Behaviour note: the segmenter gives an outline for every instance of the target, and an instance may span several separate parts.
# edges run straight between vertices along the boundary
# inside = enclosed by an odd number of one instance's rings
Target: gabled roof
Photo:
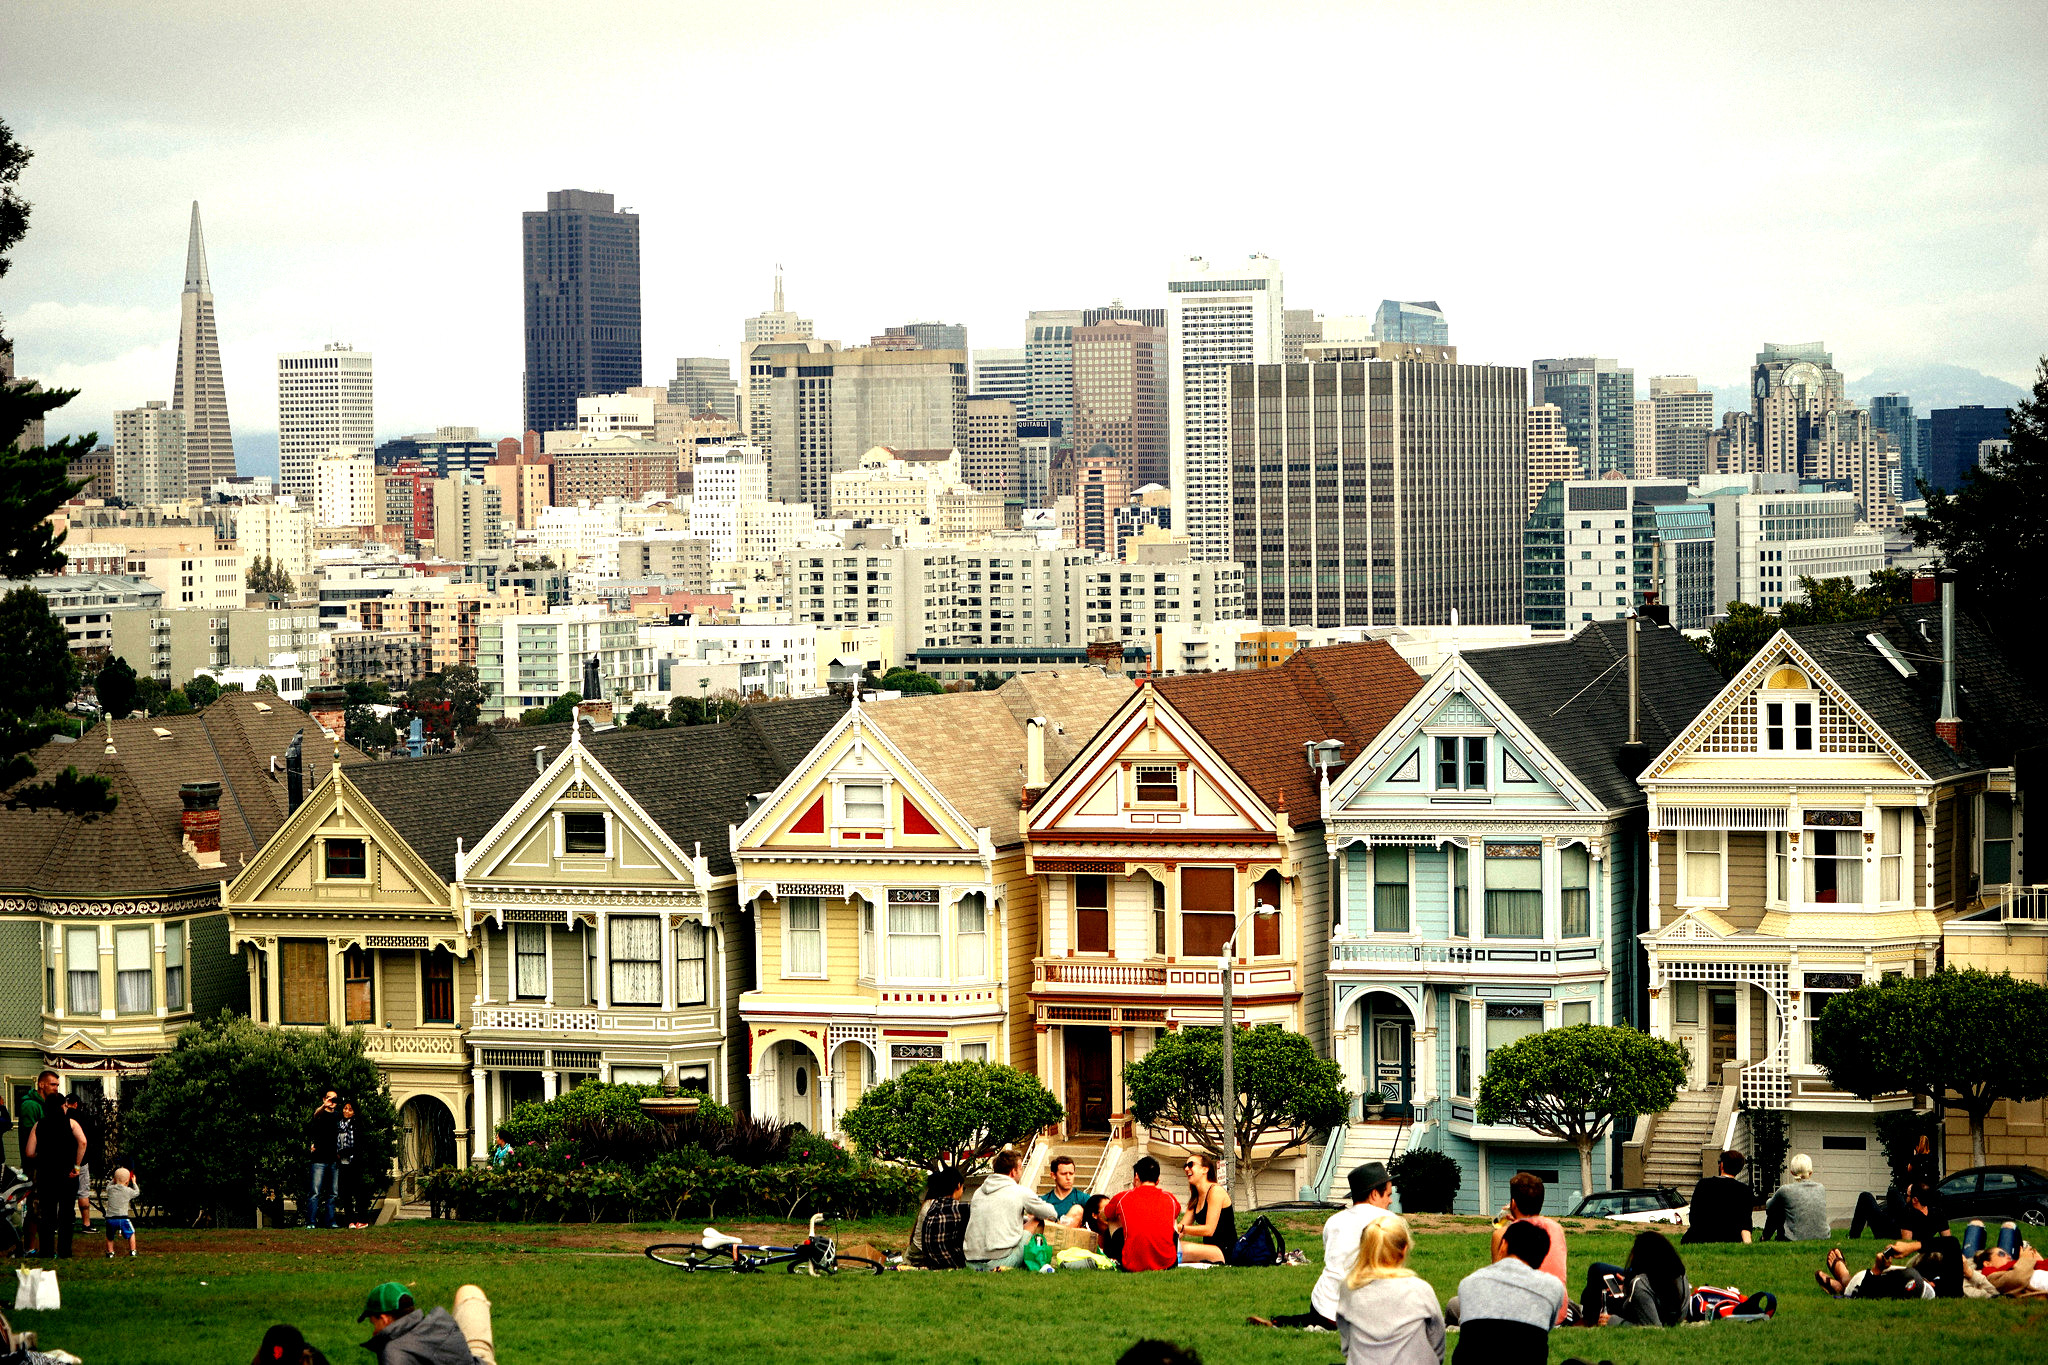
[[[1617,757],[1628,736],[1627,622],[1600,622],[1585,626],[1569,639],[1549,643],[1464,652],[1462,660],[1606,809],[1626,809],[1644,800],[1639,785],[1617,766]],[[1645,627],[1639,637],[1640,700],[1639,733],[1648,755],[1657,755],[1719,695],[1724,681],[1695,645],[1674,629]]]
[[[1277,669],[1175,676],[1157,679],[1154,686],[1194,727],[1256,795],[1268,804],[1283,800],[1296,828],[1320,823],[1322,790],[1303,746],[1332,737],[1344,742],[1343,760],[1355,758],[1420,689],[1424,682],[1390,645],[1380,641],[1318,647],[1299,651]]]

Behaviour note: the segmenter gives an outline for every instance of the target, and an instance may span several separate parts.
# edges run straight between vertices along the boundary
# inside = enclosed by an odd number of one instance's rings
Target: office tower
[[[1028,313],[1026,321],[1026,357],[1031,379],[1031,399],[1027,416],[1037,420],[1059,420],[1071,430],[1073,331],[1082,324],[1082,310],[1039,310]]]
[[[191,468],[185,414],[155,399],[138,408],[116,411],[112,463],[112,496],[138,508],[182,501],[188,494]],[[96,489],[89,496],[108,496],[110,490]]]
[[[712,357],[677,357],[675,376],[667,387],[667,402],[683,409],[686,415],[692,416],[709,410],[737,427],[741,418],[738,387],[732,377],[731,363],[725,359]]]
[[[1894,452],[1889,435],[1874,424],[1867,410],[1846,404],[1823,414],[1811,424],[1801,451],[1801,477],[1839,485],[1845,482],[1857,498],[1862,518],[1873,528],[1890,529],[1900,526],[1902,518],[1893,487],[1891,458]]]
[[[1167,483],[1171,476],[1167,408],[1166,342],[1165,329],[1117,319],[1075,329],[1073,344],[1073,446],[1080,451],[1105,443],[1123,458],[1130,486]]]
[[[319,456],[313,462],[312,507],[315,527],[351,527],[371,525],[377,523],[377,484],[374,461],[366,451],[353,447],[338,447]]]
[[[1935,409],[1930,412],[1929,440],[1921,460],[1921,477],[1930,488],[1952,494],[1962,487],[1966,473],[1978,464],[1981,442],[2008,439],[2008,411],[2001,408],[1987,408],[1980,405],[1964,405],[1955,408]]]
[[[1121,300],[1113,300],[1110,305],[1082,310],[1081,325],[1092,327],[1104,322],[1115,321],[1127,321],[1164,329],[1166,325],[1166,310],[1162,308],[1129,308],[1122,305]]]
[[[1233,558],[1229,390],[1231,366],[1280,362],[1284,346],[1283,274],[1277,262],[1257,254],[1241,264],[1212,264],[1194,257],[1169,271],[1168,354],[1170,465],[1174,525],[1189,536],[1196,560]]]
[[[1716,565],[1714,579],[1717,609],[1734,600],[1773,610],[1805,596],[1798,579],[1844,577],[1861,586],[1869,574],[1885,566],[1884,533],[1876,528],[1858,530],[1859,510],[1856,495],[1849,492],[1816,492],[1801,488],[1797,476],[1757,471],[1724,486],[1703,488],[1697,500],[1713,506]]]
[[[548,191],[546,210],[523,212],[525,343],[524,430],[546,432],[574,427],[576,397],[615,392],[642,383],[640,252],[639,215],[615,210],[612,194],[573,190]]]
[[[1306,344],[1323,340],[1321,321],[1312,309],[1284,309],[1283,314],[1283,363],[1299,363],[1304,359]]]
[[[773,423],[771,399],[771,380],[779,360],[837,352],[836,343],[817,339],[788,337],[780,339],[748,342],[742,358],[742,370],[746,377],[743,428],[748,443],[769,449],[773,441]]]
[[[1407,342],[1439,346],[1449,345],[1448,325],[1444,314],[1435,301],[1414,302],[1390,300],[1383,300],[1374,316],[1372,338],[1376,342]]]
[[[1656,425],[1655,405],[1648,398],[1637,398],[1632,406],[1633,446],[1638,455],[1637,470],[1645,477],[1655,477]]]
[[[1044,509],[1052,505],[1051,470],[1056,448],[1065,442],[1059,424],[1038,422],[1022,419],[1018,424],[1020,494],[1025,508]]]
[[[1871,397],[1869,408],[1873,424],[1889,435],[1897,455],[1900,474],[1899,498],[1906,499],[1915,498],[1919,472],[1918,436],[1919,424],[1915,418],[1910,396],[1894,393]]]
[[[478,428],[471,426],[441,426],[434,431],[386,440],[375,447],[376,464],[390,468],[412,460],[427,466],[435,477],[446,477],[458,472],[478,473],[498,457],[499,443],[481,437]]]
[[[951,324],[940,322],[910,322],[900,329],[888,329],[893,332],[899,330],[905,335],[915,340],[919,347],[926,350],[968,350],[967,329],[964,324]]]
[[[1647,403],[1649,419],[1647,430],[1639,422],[1635,438],[1636,469],[1639,476],[1661,478],[1697,477],[1704,469],[1680,473],[1681,463],[1696,462],[1704,448],[1704,437],[1693,433],[1711,430],[1715,425],[1713,392],[1702,391],[1696,376],[1655,376],[1649,380],[1649,398],[1638,401],[1638,412]]]
[[[1518,368],[1456,364],[1446,348],[1422,347],[1397,359],[1378,359],[1379,346],[1312,345],[1305,365],[1235,365],[1227,371],[1233,548],[1224,558],[1241,561],[1247,578],[1246,614],[1267,625],[1359,626],[1448,623],[1452,611],[1473,625],[1518,623],[1522,615],[1522,531],[1528,516],[1527,372]]]
[[[1712,613],[1714,551],[1711,509],[1688,505],[1689,486],[1675,481],[1569,479],[1548,488],[1530,515],[1523,532],[1523,621],[1536,629],[1574,631],[1584,622],[1624,619],[1653,587],[1674,611],[1687,617],[1685,628],[1699,628]],[[1683,548],[1666,551],[1667,543]]]
[[[1767,343],[1757,355],[1751,374],[1752,409],[1756,424],[1758,469],[1770,473],[1802,473],[1801,451],[1811,427],[1823,415],[1846,403],[1844,382],[1823,342],[1792,344]]]
[[[1932,418],[1923,416],[1914,419],[1914,448],[1916,455],[1916,472],[1920,481],[1925,481],[1932,450]],[[1908,488],[1906,496],[1916,498],[1922,497],[1917,483]]]
[[[1584,477],[1597,478],[1614,471],[1626,479],[1634,473],[1634,371],[1613,360],[1585,357],[1535,360],[1530,371],[1530,402],[1557,404],[1563,416],[1567,441],[1580,452],[1580,472]]]
[[[1552,482],[1577,478],[1578,452],[1566,441],[1561,411],[1555,404],[1532,404],[1528,409],[1527,440],[1529,473],[1528,504],[1532,513]]]
[[[777,348],[821,343],[761,343],[755,355],[769,354],[770,495],[778,501],[829,506],[831,474],[858,467],[861,456],[877,445],[908,449],[958,449],[967,442],[967,353],[960,351],[886,351],[863,348],[817,353],[775,354]]]
[[[1122,453],[1106,443],[1097,443],[1086,451],[1069,455],[1053,469],[1053,496],[1063,509],[1064,528],[1075,547],[1100,553],[1112,553],[1117,549],[1116,518],[1118,510],[1129,503],[1132,488],[1127,461]]]
[[[967,402],[967,437],[962,449],[962,480],[976,491],[1012,497],[1021,493],[1017,407],[1010,399],[972,395]]]
[[[1009,400],[1014,404],[1021,420],[1029,416],[1031,397],[1030,368],[1026,350],[1021,348],[983,348],[972,351],[973,372],[970,392],[977,397]]]
[[[198,204],[193,201],[184,284],[180,302],[180,330],[171,409],[184,415],[188,491],[201,496],[214,482],[235,477],[236,465],[224,388],[214,308]]]
[[[744,320],[742,353],[758,342],[785,340],[808,340],[814,337],[813,322],[785,308],[783,278],[778,267],[774,280],[772,309]]]
[[[1705,473],[1717,475],[1754,472],[1758,467],[1754,414],[1744,410],[1732,409],[1722,415],[1721,424],[1710,433],[1706,445]]]
[[[308,497],[313,493],[313,461],[339,446],[351,446],[367,453],[375,448],[371,355],[335,341],[317,352],[286,353],[278,358],[278,428],[280,487],[284,491]]]

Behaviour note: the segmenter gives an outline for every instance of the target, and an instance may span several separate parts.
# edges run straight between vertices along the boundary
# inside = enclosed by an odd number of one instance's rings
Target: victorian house
[[[1031,773],[1065,761],[1133,691],[1129,682],[1093,670],[1019,675],[995,691],[899,698],[857,705],[729,833],[742,907],[758,925],[756,985],[739,999],[751,1057],[748,1095],[753,1111],[830,1132],[870,1084],[924,1062],[988,1059],[1034,1069],[1038,1057],[1028,1018],[1029,959],[1038,932],[1038,888],[1025,869],[1019,802]]]
[[[1921,602],[1872,621],[1791,628],[1776,634],[1648,768],[1641,781],[1650,795],[1652,913],[1647,933],[1651,1029],[1688,1049],[1695,1086],[1712,1087],[1717,1103],[1713,1140],[1743,1139],[1745,1110],[1787,1114],[1791,1150],[1811,1154],[1836,1216],[1847,1215],[1858,1190],[1886,1188],[1889,1172],[1873,1126],[1876,1112],[1913,1105],[1906,1094],[1865,1102],[1833,1088],[1813,1060],[1813,1024],[1832,995],[1890,975],[1921,975],[1941,965],[1946,924],[2026,911],[2028,899],[2014,887],[2024,823],[2014,756],[2048,739],[2048,712],[1983,635],[1965,621],[1946,631],[1940,606]],[[1654,1161],[1661,1141],[1653,1125],[1646,1148]]]
[[[254,856],[287,816],[283,759],[300,730],[319,732],[302,713],[264,693],[229,693],[199,713],[103,723],[75,742],[48,743],[30,755],[42,781],[69,767],[108,779],[117,804],[112,813],[87,819],[46,810],[0,809],[0,1067],[4,1067],[7,1104],[14,1109],[45,1067],[59,1072],[65,1089],[117,1099],[123,1079],[138,1076],[188,1022],[247,1004],[244,974],[232,953],[220,886]],[[316,776],[331,766],[331,754],[315,741],[305,767]],[[8,1138],[12,1158],[19,1159],[18,1134]]]
[[[1587,625],[1568,641],[1449,654],[1402,710],[1331,783],[1324,798],[1324,822],[1335,890],[1328,956],[1328,986],[1335,1051],[1352,1090],[1381,1095],[1393,1132],[1354,1120],[1338,1172],[1357,1154],[1415,1145],[1445,1151],[1465,1166],[1458,1211],[1486,1213],[1505,1203],[1509,1178],[1523,1169],[1562,1183],[1553,1212],[1579,1184],[1575,1152],[1518,1126],[1479,1123],[1474,1109],[1491,1052],[1530,1033],[1571,1024],[1639,1024],[1643,984],[1637,935],[1646,858],[1645,797],[1630,773],[1680,731],[1716,695],[1722,680],[1697,649],[1675,631],[1643,625],[1631,676],[1627,621]],[[1632,685],[1638,742],[1629,748]],[[1612,1153],[1599,1152],[1596,1169],[1606,1171]]]
[[[1246,1025],[1273,1023],[1308,1035],[1326,1055],[1331,1041],[1323,976],[1329,931],[1319,765],[1356,752],[1411,698],[1421,681],[1389,646],[1378,642],[1304,650],[1275,670],[1165,678],[1142,685],[1043,790],[1027,792],[1030,869],[1038,880],[1041,914],[1030,962],[1030,1009],[1039,1073],[1066,1105],[1066,1137],[1099,1186],[1143,1150],[1177,1153],[1186,1133],[1142,1129],[1128,1113],[1121,1075],[1165,1030],[1221,1023],[1222,954],[1232,948],[1232,1019]],[[1261,1182],[1263,1198],[1293,1198],[1305,1172],[1301,1159],[1269,1167]]]

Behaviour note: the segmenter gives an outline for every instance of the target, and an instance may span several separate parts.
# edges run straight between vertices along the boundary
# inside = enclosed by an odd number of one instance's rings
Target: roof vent
[[[1884,635],[1878,632],[1870,632],[1865,637],[1868,644],[1895,670],[1904,678],[1911,678],[1917,675],[1917,670]]]
[[[162,727],[152,727],[153,734],[160,739],[164,738],[168,738],[172,736],[172,732],[166,728]]]
[[[254,709],[259,712],[266,713],[270,712],[272,708],[269,704],[258,701],[253,704]]]

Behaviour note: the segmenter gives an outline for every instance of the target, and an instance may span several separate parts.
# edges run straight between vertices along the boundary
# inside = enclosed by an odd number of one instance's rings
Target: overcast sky
[[[1162,303],[1169,262],[1267,253],[1285,269],[1287,304],[1333,315],[1369,312],[1383,296],[1440,301],[1465,361],[1525,365],[1535,356],[1597,353],[1654,373],[1739,383],[1759,342],[1825,339],[1845,373],[1945,361],[2026,383],[2048,339],[2048,5],[2008,4],[1145,3],[585,4],[65,4],[10,0],[0,55],[0,114],[35,155],[20,188],[36,209],[0,295],[21,373],[83,390],[52,431],[108,430],[113,409],[170,396],[189,205],[203,206],[232,423],[238,434],[275,430],[274,356],[339,339],[374,353],[379,438],[455,423],[508,434],[520,423],[520,214],[564,186],[609,191],[642,215],[645,379],[665,383],[677,355],[735,356],[742,317],[767,307],[774,263],[785,263],[789,304],[846,343],[914,318],[966,322],[972,346],[1018,346],[1027,309]]]

